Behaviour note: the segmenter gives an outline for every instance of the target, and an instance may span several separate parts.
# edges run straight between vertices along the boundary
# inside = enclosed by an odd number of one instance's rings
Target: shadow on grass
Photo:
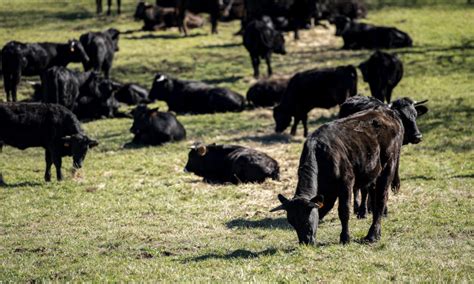
[[[292,229],[285,218],[278,218],[274,219],[270,218],[266,218],[259,220],[250,220],[239,218],[230,221],[226,223],[227,228],[232,229],[250,229],[254,228],[263,229]]]
[[[212,84],[229,83],[234,83],[238,81],[244,77],[242,76],[227,76],[229,77],[224,77],[216,79],[205,79],[201,81],[208,84]]]
[[[247,259],[258,258],[264,256],[270,256],[275,254],[279,251],[275,248],[271,248],[258,252],[254,252],[247,250],[243,249],[239,249],[227,254],[220,254],[212,253],[187,259],[182,262],[194,261],[195,262],[204,261],[214,259],[222,259],[226,260],[237,259]]]
[[[249,141],[258,142],[265,145],[282,144],[288,144],[294,142],[301,142],[302,140],[294,137],[288,134],[273,133],[271,134],[266,134],[261,136],[257,135],[250,135],[244,136],[237,138],[233,138],[227,141],[230,142],[238,142]]]
[[[38,182],[25,181],[27,182],[22,182],[11,184],[6,183],[2,180],[0,180],[0,188],[12,188],[29,187],[35,187],[40,186],[43,184]]]
[[[23,10],[21,11],[4,11],[0,12],[0,18],[4,19],[2,25],[6,28],[20,28],[29,27],[33,26],[39,22],[43,24],[50,22],[56,22],[57,20],[68,21],[74,21],[88,19],[95,17],[95,13],[85,10],[77,10],[73,12],[54,12],[38,10]]]
[[[200,48],[210,49],[227,48],[233,48],[242,46],[242,44],[238,43],[229,43],[227,44],[215,45],[211,45],[201,46]]]

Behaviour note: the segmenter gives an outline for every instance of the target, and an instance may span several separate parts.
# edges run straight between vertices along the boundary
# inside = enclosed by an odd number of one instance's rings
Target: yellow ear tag
[[[316,202],[316,203],[318,206],[318,208],[323,208],[324,204],[321,202]]]
[[[71,145],[68,143],[64,143],[65,148],[66,147],[69,147]]]
[[[71,47],[70,50],[72,52],[76,51],[75,50],[75,49]]]

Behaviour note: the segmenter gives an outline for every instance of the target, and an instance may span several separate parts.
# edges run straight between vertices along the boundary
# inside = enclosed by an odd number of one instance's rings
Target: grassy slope
[[[381,280],[422,281],[472,281],[473,275],[473,135],[472,131],[474,55],[473,9],[461,5],[423,8],[395,8],[372,11],[366,21],[387,25],[395,25],[411,34],[415,42],[415,48],[397,51],[405,64],[407,74],[393,95],[430,100],[430,113],[418,123],[426,139],[420,145],[404,147],[401,166],[402,192],[390,198],[390,217],[384,220],[382,241],[372,246],[358,243],[368,230],[370,220],[358,220],[353,217],[350,223],[354,242],[347,246],[338,245],[340,226],[335,209],[320,227],[317,247],[296,246],[296,236],[283,215],[267,213],[277,203],[276,194],[282,192],[289,196],[293,193],[296,182],[295,176],[303,138],[272,135],[273,123],[270,110],[247,111],[241,114],[180,116],[189,133],[189,139],[242,144],[260,149],[274,156],[281,164],[283,181],[259,185],[213,186],[202,183],[198,177],[182,173],[189,142],[137,149],[121,149],[132,138],[128,131],[132,121],[124,119],[101,120],[83,125],[88,133],[102,142],[86,159],[83,180],[47,184],[42,181],[44,165],[41,149],[21,151],[8,147],[1,153],[0,168],[9,186],[0,190],[0,280],[70,279],[93,280],[266,280],[377,281]],[[155,72],[161,71],[186,78],[199,79],[233,88],[244,93],[252,81],[250,61],[238,37],[231,36],[239,24],[223,24],[219,36],[208,36],[209,27],[191,32],[200,36],[181,39],[174,30],[163,33],[135,33],[122,36],[113,74],[119,80],[137,82],[149,86]],[[95,18],[91,1],[18,1],[7,9],[6,0],[0,0],[0,46],[12,39],[27,41],[63,41],[92,29],[115,27],[125,30],[137,29],[141,25],[130,20],[133,7],[129,4],[120,18]],[[350,52],[337,50],[342,41],[331,36],[331,31],[319,29],[303,32],[303,39],[299,44],[288,38],[289,56],[275,56],[275,70],[282,75],[308,68],[358,63],[371,54],[366,51]],[[330,118],[337,110],[312,112],[311,126],[313,130]],[[21,96],[28,96],[31,92],[27,84],[21,83]],[[368,94],[368,86],[360,81],[359,91]],[[65,159],[65,170],[70,169],[70,159]]]

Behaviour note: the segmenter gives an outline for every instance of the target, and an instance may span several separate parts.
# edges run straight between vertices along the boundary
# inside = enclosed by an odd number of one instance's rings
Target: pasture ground
[[[215,115],[179,116],[188,131],[189,141],[157,147],[123,149],[123,145],[131,140],[129,119],[101,120],[84,124],[87,133],[102,143],[87,156],[82,180],[73,180],[70,176],[63,182],[43,183],[44,162],[42,149],[17,150],[6,146],[0,156],[0,170],[8,186],[0,188],[0,281],[71,280],[101,281],[106,280],[141,281],[145,280],[182,281],[284,281],[362,282],[369,281],[472,282],[474,277],[473,136],[474,50],[473,5],[454,4],[448,5],[385,8],[370,11],[366,21],[382,25],[392,25],[408,32],[414,39],[414,48],[396,50],[405,65],[405,77],[395,90],[394,97],[408,96],[417,100],[429,99],[430,112],[418,122],[425,139],[421,144],[403,148],[400,168],[402,185],[400,194],[389,196],[389,218],[384,219],[381,242],[371,245],[360,243],[370,225],[370,219],[358,220],[353,215],[350,224],[353,241],[347,246],[338,245],[340,229],[337,210],[333,210],[319,227],[316,247],[298,246],[295,232],[289,227],[283,214],[268,213],[269,209],[278,204],[276,194],[293,195],[296,183],[296,171],[303,141],[301,128],[297,137],[274,134],[271,111],[267,109]],[[122,35],[112,74],[113,78],[126,82],[137,82],[149,87],[155,72],[159,71],[185,78],[202,80],[237,90],[244,94],[253,81],[250,61],[239,37],[232,36],[240,24],[235,22],[220,24],[220,35],[209,35],[210,26],[192,31],[190,37],[182,38],[173,30],[158,33],[136,32]],[[116,27],[123,31],[139,29],[142,25],[131,18],[135,1],[126,1],[121,17],[95,17],[93,1],[64,1],[0,0],[0,46],[10,40],[61,42],[88,31]],[[183,173],[189,144],[195,140],[246,145],[267,152],[281,163],[282,181],[242,185],[207,185],[195,176]],[[340,51],[341,40],[332,36],[333,29],[317,28],[304,32],[300,43],[287,36],[288,56],[274,56],[274,68],[277,74],[289,74],[309,68],[359,63],[370,55],[370,51]],[[337,109],[311,112],[311,131],[335,117]],[[31,89],[24,79],[19,90],[22,98],[29,97]],[[359,79],[359,93],[369,94],[368,85]],[[67,172],[71,166],[70,159],[65,159],[63,168]]]

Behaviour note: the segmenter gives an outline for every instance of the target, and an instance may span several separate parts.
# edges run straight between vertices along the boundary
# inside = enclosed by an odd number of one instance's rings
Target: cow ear
[[[317,208],[322,208],[324,205],[324,196],[322,195],[317,195],[314,202]]]
[[[89,139],[88,146],[90,149],[95,147],[99,145],[99,142],[95,140],[90,140]]]
[[[207,147],[205,145],[201,144],[202,145],[199,145],[196,149],[199,156],[205,156],[207,152]]]
[[[61,138],[61,142],[64,146],[65,147],[70,147],[72,139],[72,137],[70,136],[64,136],[66,137]]]
[[[419,106],[415,106],[416,112],[417,110],[417,115],[418,117],[423,115],[427,113],[428,112],[428,108],[426,106],[422,105],[417,105]]]
[[[282,210],[286,210],[287,209],[286,207],[289,202],[289,200],[281,194],[278,194],[278,198],[281,203],[280,205],[270,210],[270,212],[274,212]]]

